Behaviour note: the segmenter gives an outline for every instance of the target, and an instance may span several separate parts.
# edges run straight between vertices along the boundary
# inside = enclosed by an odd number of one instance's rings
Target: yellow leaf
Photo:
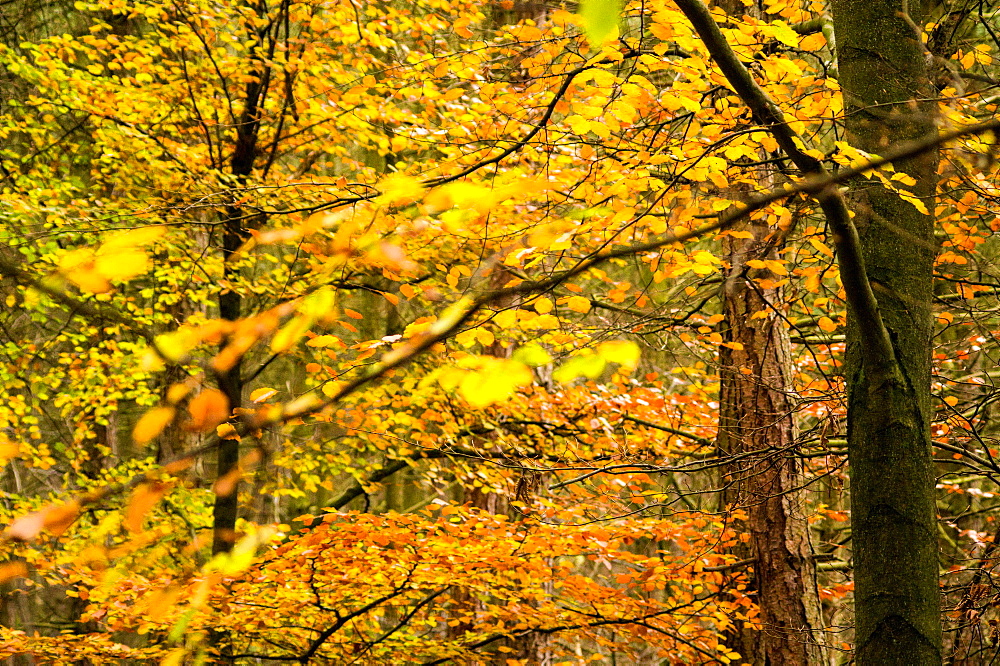
[[[162,237],[166,231],[166,227],[162,226],[148,226],[118,234],[103,243],[100,252],[111,253],[115,251],[134,248],[138,246],[147,245]]]
[[[828,317],[824,316],[818,320],[818,325],[823,331],[828,332],[832,332],[837,329],[837,325],[833,320]]]
[[[832,258],[834,255],[833,250],[816,238],[810,238],[809,241],[812,246],[820,252],[825,255]]]
[[[182,593],[182,587],[171,586],[161,590],[155,590],[146,596],[146,616],[154,620],[159,620],[164,619]]]
[[[94,293],[103,293],[109,290],[111,286],[107,279],[94,270],[94,252],[86,247],[68,253],[62,256],[59,261],[60,272],[68,279],[75,284],[82,290]]]
[[[790,26],[782,22],[774,22],[771,26],[774,37],[779,41],[787,46],[797,49],[799,40],[798,36]]]
[[[309,329],[313,322],[311,318],[303,316],[295,316],[273,336],[271,343],[271,351],[275,353],[283,352],[291,348]]]
[[[133,430],[133,440],[138,444],[144,444],[149,442],[156,438],[173,419],[175,415],[176,411],[174,407],[166,406],[160,406],[147,411],[139,420],[136,424]]]
[[[552,301],[548,299],[543,297],[536,300],[533,305],[534,309],[540,314],[546,314],[552,311],[553,305]]]
[[[481,344],[485,347],[492,345],[495,341],[495,337],[491,331],[481,328],[476,330],[476,337],[480,344]]]
[[[953,406],[957,405],[959,401],[957,397],[953,396],[948,396],[944,398],[944,402],[949,406]]]
[[[600,344],[597,349],[597,354],[606,361],[617,363],[630,369],[634,369],[638,362],[640,357],[640,351],[639,347],[635,342],[629,341],[608,341]]]
[[[592,48],[598,48],[605,42],[616,37],[618,33],[618,25],[622,15],[623,0],[582,0],[579,6],[579,13],[588,41]]]
[[[597,135],[599,138],[605,139],[609,137],[611,133],[611,129],[604,123],[595,121],[590,123],[590,131]]]
[[[276,395],[277,391],[274,389],[266,387],[262,387],[254,390],[249,397],[250,401],[256,403],[261,403]]]
[[[579,115],[574,115],[567,119],[566,121],[575,134],[582,135],[588,133],[591,128],[591,121]]]
[[[184,662],[187,652],[186,648],[176,648],[168,653],[160,662],[160,666],[181,666]]]
[[[216,427],[216,435],[221,439],[229,439],[237,441],[241,441],[241,438],[237,432],[235,427],[230,423],[222,423]]]
[[[326,334],[328,335],[319,335],[309,340],[305,345],[312,347],[328,347],[338,343],[339,342],[339,338],[335,336]]]
[[[586,313],[590,311],[591,307],[590,299],[580,296],[572,296],[567,299],[566,305],[571,310],[580,313]]]
[[[459,394],[474,408],[483,408],[497,402],[506,400],[512,396],[519,386],[530,384],[533,379],[531,372],[523,363],[512,361],[488,359],[482,359],[483,363],[478,369],[468,371],[462,378],[458,387]]]
[[[176,404],[190,393],[191,387],[184,383],[174,383],[168,389],[166,398],[168,403],[172,404]]]
[[[80,504],[76,501],[72,501],[62,505],[53,506],[46,509],[41,512],[43,517],[43,528],[47,530],[52,534],[58,536],[65,532],[68,528],[76,519],[80,511]]]
[[[145,273],[149,270],[149,263],[147,254],[143,250],[125,249],[108,254],[100,253],[95,260],[95,271],[108,280],[124,281]]]
[[[492,320],[496,325],[502,329],[508,329],[516,323],[517,319],[517,309],[508,309],[498,312],[493,316]]]
[[[4,465],[9,460],[18,456],[19,452],[19,446],[15,443],[11,442],[4,437],[0,435],[0,466]]]
[[[476,329],[469,329],[459,333],[454,336],[455,341],[462,346],[468,348],[475,344],[477,340]]]
[[[423,193],[424,187],[419,180],[409,176],[394,176],[387,179],[381,183],[381,196],[377,198],[377,203],[382,206],[399,204],[413,201],[420,197]]]
[[[782,261],[774,260],[767,260],[765,263],[770,270],[777,275],[781,276],[788,275],[788,272],[784,265]]]

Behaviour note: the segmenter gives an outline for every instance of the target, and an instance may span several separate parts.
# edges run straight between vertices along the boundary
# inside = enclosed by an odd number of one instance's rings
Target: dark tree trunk
[[[932,269],[937,250],[933,234],[933,218],[871,180],[859,180],[851,185],[851,200],[868,274],[892,347],[891,358],[877,359],[869,352],[871,329],[850,311],[846,367],[856,616],[856,657],[858,665],[939,664],[942,658],[934,479],[930,437],[930,390]],[[833,0],[841,87],[844,95],[848,142],[862,150],[878,154],[907,140],[923,138],[935,132],[928,85],[925,55],[917,26],[924,24],[919,5],[895,0]],[[932,152],[895,165],[917,181],[911,190],[933,211],[937,154]]]
[[[231,171],[238,185],[244,186],[254,169],[260,125],[261,108],[268,91],[271,69],[258,61],[261,66],[246,84],[243,109],[236,125],[236,137],[231,163]],[[238,206],[231,206],[226,209],[223,224],[222,252],[224,261],[224,286],[218,298],[220,318],[235,321],[242,316],[242,298],[236,287],[239,271],[232,260],[248,237],[247,210]],[[213,511],[213,553],[228,551],[233,545],[238,508],[238,483],[226,494],[217,494]],[[219,389],[227,396],[230,410],[240,408],[243,390],[242,363],[241,358],[218,376]],[[231,438],[219,442],[217,478],[225,477],[239,462],[239,442]],[[262,44],[267,37],[265,33],[257,36]]]

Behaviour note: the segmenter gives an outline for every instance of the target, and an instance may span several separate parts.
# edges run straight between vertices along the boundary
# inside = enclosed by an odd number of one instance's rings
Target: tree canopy
[[[999,7],[954,0],[913,8],[902,2],[515,0],[184,0],[11,1],[0,8],[0,384],[1,657],[20,663],[640,664],[989,663],[998,656],[996,517],[1000,448],[994,417],[1000,333],[998,142]]]

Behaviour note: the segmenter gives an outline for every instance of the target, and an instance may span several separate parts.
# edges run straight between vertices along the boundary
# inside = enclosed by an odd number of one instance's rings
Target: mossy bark
[[[849,317],[846,367],[856,618],[856,659],[858,664],[941,664],[941,633],[933,469],[930,438],[930,390],[932,269],[936,251],[932,217],[873,180],[859,180],[851,185],[851,199],[865,264],[892,347],[894,358],[874,359],[868,348],[871,330],[853,314]],[[848,142],[858,149],[880,154],[902,142],[926,137],[935,132],[925,58],[917,27],[924,23],[918,9],[896,0],[835,0],[833,4],[840,80],[844,96]],[[895,166],[917,180],[909,190],[933,211],[937,153],[930,152]]]

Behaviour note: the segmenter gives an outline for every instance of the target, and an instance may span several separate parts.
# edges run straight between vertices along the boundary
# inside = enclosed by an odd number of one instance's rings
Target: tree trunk
[[[263,64],[256,54],[254,60],[257,67],[245,88],[244,105],[236,126],[236,136],[231,163],[231,172],[239,186],[245,186],[254,168],[260,125],[260,113],[270,80],[271,68]],[[235,285],[240,273],[232,260],[248,237],[246,209],[234,205],[226,208],[223,223],[223,232],[224,286],[218,297],[220,317],[234,322],[242,316],[242,298]],[[231,550],[235,536],[235,526],[238,513],[238,483],[234,483],[230,493],[216,495],[213,513],[213,553]],[[230,411],[241,406],[243,388],[242,359],[238,359],[229,369],[219,373],[218,380],[219,388],[227,396]],[[227,438],[219,443],[217,478],[224,478],[239,462],[239,441]],[[268,36],[265,30],[258,38],[262,44]]]
[[[801,461],[794,456],[794,405],[790,395],[792,376],[788,331],[775,311],[781,304],[780,288],[760,286],[759,279],[775,279],[766,269],[756,270],[746,266],[749,259],[776,259],[775,244],[767,245],[771,231],[766,224],[756,223],[752,226],[753,239],[728,239],[729,270],[723,289],[723,307],[727,328],[724,336],[729,346],[720,347],[720,422],[718,442],[721,455],[748,455],[726,469],[726,505],[745,510],[750,540],[742,556],[754,559],[752,586],[760,612],[760,632],[736,626],[726,641],[748,664],[789,666],[821,663],[822,651],[815,634],[821,625],[813,559],[808,536],[808,526],[801,503]]]
[[[848,324],[846,370],[848,394],[848,425],[856,615],[856,658],[858,664],[940,664],[942,659],[934,480],[930,438],[930,391],[932,267],[937,252],[932,217],[871,180],[853,182],[851,194],[864,262],[892,347],[892,358],[877,359],[869,352],[871,329],[851,311]],[[843,90],[848,142],[861,150],[879,154],[903,141],[925,137],[935,132],[927,78],[925,55],[917,26],[924,24],[919,8],[899,0],[833,0],[841,86]],[[934,151],[895,166],[918,181],[911,189],[933,211],[937,155]]]

